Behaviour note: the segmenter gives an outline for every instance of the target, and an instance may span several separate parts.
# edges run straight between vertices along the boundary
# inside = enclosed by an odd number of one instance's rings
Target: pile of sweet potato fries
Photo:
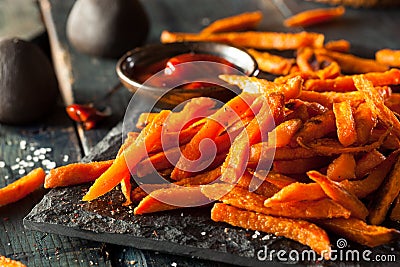
[[[346,40],[341,40],[324,43],[324,35],[310,32],[284,33],[245,31],[254,29],[262,19],[260,11],[218,20],[198,33],[181,33],[163,32],[161,40],[165,42],[188,41],[217,41],[245,47],[256,59],[261,70],[278,76],[273,82],[253,77],[221,75],[221,79],[242,89],[242,93],[217,109],[209,98],[192,99],[181,112],[164,111],[142,114],[136,123],[141,132],[129,134],[114,160],[88,163],[76,163],[51,170],[45,180],[45,188],[51,188],[95,181],[84,197],[83,201],[91,201],[114,189],[119,183],[126,200],[125,205],[135,205],[134,213],[138,215],[195,205],[199,199],[206,198],[216,201],[211,211],[212,220],[290,238],[308,246],[329,260],[331,242],[326,231],[338,234],[348,239],[370,247],[392,242],[400,237],[400,231],[379,226],[385,219],[400,220],[400,122],[398,118],[400,111],[400,94],[392,92],[391,86],[400,84],[400,69],[390,67],[399,66],[398,57],[390,55],[399,51],[385,50],[377,53],[377,60],[361,58],[348,53],[350,45]],[[184,158],[195,161],[202,156],[201,143],[205,138],[215,143],[215,154],[208,166],[199,171],[190,171],[194,164]],[[146,182],[145,177],[156,170],[172,183],[164,184],[131,185],[131,173]],[[179,137],[179,147],[162,147],[161,137],[165,128]],[[295,57],[288,59],[273,53],[277,50],[295,50]],[[180,201],[182,205],[172,205],[158,200],[168,198]]]

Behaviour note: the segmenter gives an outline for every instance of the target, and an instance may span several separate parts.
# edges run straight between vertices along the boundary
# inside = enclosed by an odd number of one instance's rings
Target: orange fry
[[[357,108],[354,113],[354,119],[356,128],[357,136],[357,143],[361,145],[367,143],[370,139],[372,132],[373,128],[376,126],[377,122],[377,118],[376,114],[374,114],[367,103],[361,103]]]
[[[302,125],[302,121],[298,119],[291,119],[293,120],[288,120],[280,124],[272,131],[268,133],[268,145],[272,147],[274,146],[277,147],[283,147],[289,144],[292,139],[301,127]]]
[[[396,67],[400,67],[400,50],[383,49],[378,51],[377,51],[375,55],[376,60],[380,63],[383,64],[390,66]]]
[[[280,189],[281,189],[295,182],[296,182],[296,180],[282,174],[271,171],[265,171],[261,170],[253,173],[254,176],[259,178],[260,179],[268,182],[274,185]]]
[[[354,86],[353,76],[349,75],[350,76],[341,76],[334,79],[321,80],[319,79],[308,79],[305,83],[305,89],[312,91],[335,91],[339,92],[354,91],[358,89]],[[371,72],[364,74],[367,79],[371,81],[374,86],[378,86],[395,85],[400,84],[400,70],[393,68],[388,71],[382,72]]]
[[[183,33],[175,33],[164,30],[161,35],[161,42],[164,43],[178,42],[193,41],[202,41],[221,42],[239,46],[264,50],[271,49],[284,50],[297,49],[301,47],[309,46],[319,48],[323,47],[324,40],[324,36],[323,34],[308,32],[293,33],[273,32],[257,32],[253,31],[241,32],[219,33],[206,35],[201,34]]]
[[[279,218],[253,212],[243,210],[220,203],[216,203],[211,212],[211,219],[218,222],[224,222],[247,229],[251,229],[286,237],[292,239],[308,246],[326,258],[324,259],[329,259],[330,251],[330,243],[328,235],[324,230],[313,224],[306,221],[283,218]]]
[[[384,99],[380,95],[378,91],[374,88],[372,83],[363,75],[353,77],[354,83],[359,92],[364,96],[365,100],[370,107],[373,112],[388,128],[393,127],[393,133],[400,139],[400,123],[396,116],[384,103]]]
[[[305,72],[314,72],[314,69],[312,65],[311,67],[312,60],[314,56],[314,50],[310,47],[304,47],[297,50],[297,52],[296,63],[299,68],[300,71]]]
[[[242,176],[238,181],[238,185],[250,191],[255,191],[253,192],[257,194],[266,197],[270,197],[272,196],[280,190],[279,187],[273,184],[266,180],[262,179],[259,180],[257,176],[253,176],[252,174],[247,171],[245,171],[245,172]],[[255,184],[253,179],[257,179]],[[256,188],[257,184],[259,186]]]
[[[351,216],[364,220],[368,214],[368,210],[362,202],[353,194],[349,192],[339,183],[331,180],[327,177],[323,175],[316,171],[310,171],[306,173],[312,180],[318,183],[326,194],[336,202],[343,206],[345,208],[351,211]]]
[[[134,214],[137,215],[175,209],[197,206],[203,203],[207,203],[208,199],[202,194],[199,187],[170,187],[156,190],[152,192],[140,201],[138,205],[134,210]],[[165,203],[165,202],[174,203],[180,202],[180,206],[177,206]]]
[[[222,32],[238,31],[249,30],[256,28],[263,18],[263,14],[259,10],[254,12],[248,12],[229,17],[223,18],[224,19],[219,19],[215,21],[203,29],[200,33],[203,34],[210,34]]]
[[[140,160],[146,156],[149,149],[160,139],[162,126],[164,122],[170,113],[171,112],[165,110],[160,112],[152,122],[143,129],[133,144],[125,149],[121,155],[117,156],[113,163],[95,182],[83,198],[82,201],[89,201],[105,194],[114,188],[125,177],[129,174],[129,169],[126,162],[129,162],[131,168],[134,168]]]
[[[247,163],[250,146],[261,141],[263,136],[273,129],[275,123],[279,123],[283,120],[284,98],[283,94],[271,93],[266,98],[266,100],[258,114],[254,118],[238,136],[233,142],[222,168],[222,175],[221,180],[230,183],[235,183],[240,177],[247,165]]]
[[[335,118],[338,138],[341,144],[345,147],[349,146],[356,142],[357,138],[357,131],[356,131],[352,108],[349,102],[346,101],[344,102],[333,103],[333,111],[335,115]]]
[[[73,185],[80,184],[88,182],[92,182],[98,178],[102,174],[113,164],[113,160],[108,160],[106,161],[95,162],[85,163],[76,163],[70,164],[53,169],[46,175],[44,185],[45,188],[52,188],[68,186]]]
[[[385,159],[385,156],[378,151],[377,150],[373,150],[365,154],[357,161],[355,169],[355,173],[357,178],[362,178],[369,173],[376,167],[380,165]]]
[[[382,223],[385,219],[388,211],[391,205],[395,199],[399,194],[400,190],[400,162],[399,158],[398,158],[389,176],[385,178],[381,186],[374,195],[373,200],[372,198],[371,205],[369,210],[369,214],[368,221],[374,225],[378,225]]]
[[[340,52],[349,52],[351,44],[346,40],[342,39],[341,40],[337,40],[329,41],[326,43],[324,47],[329,50]]]
[[[45,176],[45,171],[41,168],[36,168],[30,172],[25,176],[22,177],[10,184],[0,189],[0,207],[12,203],[16,202],[22,199],[40,187],[44,184]]]
[[[136,123],[136,128],[141,129],[142,129],[153,120],[154,120],[155,116],[157,116],[157,113],[141,113]]]
[[[241,187],[224,184],[215,184],[211,185],[201,186],[201,191],[204,195],[213,200],[219,200],[226,204],[250,211],[261,213],[268,215],[290,218],[306,218],[311,219],[341,217],[350,217],[350,212],[338,204],[326,198],[324,199],[313,201],[303,201],[295,202],[279,203],[270,207],[265,207],[264,204],[267,198],[263,196],[252,193]]]
[[[327,229],[348,239],[367,246],[371,247],[375,247],[380,245],[392,243],[400,238],[400,233],[398,230],[372,225],[367,225],[364,221],[354,218],[345,219],[341,218],[332,218],[334,219],[321,220],[316,223]]]
[[[295,62],[295,59],[291,58],[287,58],[269,53],[264,51],[262,52],[252,49],[248,49],[247,51],[253,56],[257,63],[260,70],[266,72],[276,75],[285,75],[289,74],[291,68]]]
[[[356,166],[356,162],[353,155],[351,154],[341,154],[339,157],[332,161],[332,163],[328,166],[327,173],[328,178],[334,181],[340,181],[354,179],[356,178],[355,172]]]
[[[283,174],[287,175],[294,174],[303,174],[310,170],[319,169],[329,164],[330,158],[324,157],[313,157],[315,158],[296,159],[288,161],[282,161],[274,160],[273,165],[273,171]]]
[[[307,10],[296,14],[284,20],[284,25],[287,27],[305,27],[326,22],[337,18],[343,16],[345,12],[345,9],[342,5],[337,7],[329,8],[322,8]]]
[[[315,51],[317,55],[324,55],[329,57],[336,61],[339,65],[342,71],[346,73],[361,73],[359,74],[370,72],[383,72],[388,70],[390,68],[386,65],[384,65],[372,59],[368,59],[359,57],[351,54],[343,53],[329,50],[323,49],[316,49]]]
[[[224,126],[231,125],[235,118],[234,114],[241,114],[248,110],[251,104],[256,97],[254,94],[242,93],[229,101],[212,116],[207,118],[204,125],[193,137],[182,152],[182,155],[175,167],[171,175],[171,178],[177,180],[193,176],[192,172],[186,171],[192,169],[194,160],[200,159],[201,154],[199,147],[200,143],[203,139],[207,139],[215,140],[218,135],[224,130]]]
[[[304,184],[304,183],[295,182],[281,189],[280,191],[270,198],[266,199],[263,206],[270,207],[280,203],[291,202],[306,201],[304,200],[310,201],[322,199],[327,197],[327,196],[322,189],[319,184],[315,183]]]

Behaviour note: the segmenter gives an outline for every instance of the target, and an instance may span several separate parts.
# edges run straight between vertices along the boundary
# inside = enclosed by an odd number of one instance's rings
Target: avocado
[[[0,42],[0,122],[11,124],[22,124],[36,121],[44,115],[54,106],[58,93],[57,80],[52,66],[49,60],[41,49],[33,43],[14,38],[15,39],[5,39]]]
[[[122,56],[125,52],[143,44],[147,37],[149,29],[149,19],[139,0],[77,0],[74,5],[68,17],[66,29],[67,37],[71,45],[80,52],[94,56],[102,57],[115,58]]]

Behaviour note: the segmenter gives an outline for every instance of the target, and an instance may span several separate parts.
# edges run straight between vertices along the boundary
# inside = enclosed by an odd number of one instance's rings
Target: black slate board
[[[73,187],[51,190],[24,220],[25,227],[29,229],[116,244],[187,256],[245,266],[264,266],[272,261],[257,261],[257,252],[267,246],[268,251],[284,249],[288,253],[292,250],[302,251],[308,248],[294,241],[283,238],[238,228],[222,223],[216,223],[210,220],[210,207],[191,209],[185,209],[140,216],[134,216],[132,207],[122,207],[123,198],[119,190],[114,190],[98,200],[88,203],[84,203],[80,201],[90,185],[82,185]],[[116,153],[121,143],[122,124],[118,124],[83,160],[85,161],[102,160],[112,158]],[[397,260],[400,259],[400,242],[387,246],[383,246],[373,249],[373,255],[379,254],[383,255],[394,254]],[[312,262],[303,261],[289,263],[307,265],[317,263],[324,266],[331,266],[359,264],[373,266],[383,266],[372,262],[336,262],[328,261]],[[362,251],[368,248],[351,243],[348,249],[356,249]],[[273,264],[283,264],[274,257]],[[332,243],[336,244],[336,238],[332,238]],[[385,266],[392,266],[389,262]]]

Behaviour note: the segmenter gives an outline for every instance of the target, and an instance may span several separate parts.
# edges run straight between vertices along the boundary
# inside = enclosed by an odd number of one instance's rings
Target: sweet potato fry
[[[337,18],[343,16],[345,12],[345,9],[342,5],[337,7],[312,9],[301,12],[294,15],[284,20],[284,25],[287,27],[305,27],[326,22]]]
[[[85,163],[76,163],[70,164],[53,169],[46,175],[44,185],[45,188],[51,188],[62,187],[96,181],[95,180],[102,174],[113,164],[113,160],[109,160],[105,161]]]
[[[238,31],[249,30],[256,28],[263,18],[263,14],[259,10],[254,12],[248,12],[217,20],[212,23],[203,29],[200,33],[205,35],[210,34],[224,32]]]
[[[142,129],[147,125],[153,120],[154,120],[155,116],[157,116],[157,113],[141,113],[136,123],[136,128],[141,129]]]
[[[380,50],[375,53],[375,57],[378,62],[385,65],[396,67],[400,67],[400,50],[385,49],[381,49],[383,50]]]
[[[349,52],[351,46],[349,41],[342,39],[338,40],[336,40],[328,41],[325,45],[324,47],[329,50],[340,52],[345,52],[343,53]]]
[[[279,173],[287,175],[294,174],[303,174],[307,172],[308,171],[321,168],[328,165],[330,161],[330,158],[326,157],[316,157],[312,158],[298,159],[287,161],[280,161],[274,160],[272,170]]]
[[[44,184],[45,176],[45,171],[41,168],[36,168],[30,172],[25,176],[22,177],[10,184],[0,189],[0,207],[12,203],[16,202],[20,200],[28,195],[40,187]]]
[[[312,180],[318,183],[326,194],[336,202],[343,206],[345,208],[351,211],[351,216],[364,220],[368,214],[368,210],[362,202],[353,194],[349,192],[339,183],[331,180],[327,176],[323,175],[316,171],[310,171],[306,173]]]
[[[392,150],[396,150],[400,148],[400,141],[393,133],[389,133],[383,142],[381,146],[384,149]],[[377,127],[372,130],[371,137],[369,141],[370,142],[375,142],[379,139],[380,139],[382,135],[383,135],[388,131],[384,129],[378,129]]]
[[[257,63],[260,70],[266,72],[276,75],[286,75],[290,73],[291,68],[295,62],[295,59],[291,58],[287,58],[269,53],[270,52],[260,52],[256,50],[252,49],[248,49],[247,51],[253,56]]]
[[[355,173],[357,178],[362,178],[369,173],[376,167],[380,165],[385,159],[385,156],[378,151],[377,150],[373,150],[365,154],[357,161],[355,169]]]
[[[360,103],[364,101],[363,97],[362,96],[359,92],[348,92],[344,93],[334,92],[322,92],[306,91],[302,91],[301,96],[300,94],[299,99],[305,101],[318,103],[325,107],[329,109],[332,109],[333,105],[333,103],[336,103],[346,101],[351,102],[352,106],[356,106]]]
[[[279,187],[273,184],[268,181],[259,179],[258,178],[257,176],[253,175],[247,171],[246,171],[238,181],[238,185],[248,190],[249,191],[254,192],[259,195],[261,195],[265,197],[271,197],[281,189]],[[257,179],[255,183],[253,179]]]
[[[400,152],[399,149],[393,152],[363,180],[349,181],[342,181],[341,184],[346,190],[352,193],[361,199],[364,198],[378,189],[396,161]]]
[[[350,216],[350,212],[338,204],[326,198],[324,199],[313,201],[305,201],[280,203],[270,207],[265,207],[263,204],[267,198],[263,196],[252,193],[241,187],[224,184],[215,184],[211,185],[201,186],[202,193],[210,199],[222,201],[224,204],[228,204],[239,208],[269,215],[290,218],[309,218],[307,219],[318,218],[349,217]]]
[[[357,143],[361,145],[367,143],[370,139],[373,128],[376,126],[377,122],[377,118],[376,114],[374,114],[367,103],[361,103],[357,108],[354,113],[354,118],[357,135]]]
[[[294,119],[283,122],[277,126],[276,127],[275,129],[268,133],[268,146],[273,147],[273,146],[278,147],[283,147],[289,144],[292,139],[297,132],[298,132],[302,125],[302,121],[298,119]]]
[[[315,72],[318,77],[322,80],[331,79],[335,78],[341,75],[341,69],[338,63],[333,61],[323,61],[325,62],[329,62],[328,65],[323,68],[320,69]]]
[[[268,182],[274,185],[280,189],[281,189],[295,182],[296,182],[296,180],[290,177],[286,176],[282,174],[271,171],[265,171],[261,170],[253,173],[254,176],[259,178],[260,179]]]
[[[399,158],[398,158],[389,176],[386,177],[382,184],[374,195],[370,205],[369,212],[368,221],[374,225],[378,225],[382,223],[385,219],[388,211],[391,205],[395,199],[399,194],[400,190],[400,162]]]
[[[397,197],[393,204],[393,207],[390,214],[390,219],[393,221],[400,221],[400,198],[398,195]]]
[[[400,114],[400,93],[392,93],[390,97],[387,99],[385,99],[385,105],[394,112],[397,112],[395,113]]]
[[[126,148],[122,154],[116,157],[113,163],[95,182],[83,198],[82,201],[89,201],[105,194],[114,188],[125,177],[129,174],[129,167],[134,169],[138,162],[146,156],[148,148],[153,147],[154,143],[160,139],[161,133],[161,129],[165,120],[171,112],[166,110],[160,112],[154,120],[142,130],[138,137],[132,145]],[[128,168],[127,162],[129,162],[129,166]]]
[[[247,164],[250,146],[261,141],[264,135],[273,129],[274,124],[279,123],[283,120],[284,96],[278,93],[271,93],[266,97],[266,101],[259,112],[254,118],[238,136],[233,142],[222,168],[222,175],[221,180],[230,183],[235,183],[240,177],[247,166]]]
[[[323,34],[308,32],[293,33],[271,32],[257,32],[253,31],[241,32],[219,33],[206,35],[186,33],[175,33],[164,30],[161,35],[161,42],[164,43],[178,42],[193,41],[202,41],[221,42],[228,43],[233,45],[264,50],[271,49],[284,50],[299,49],[297,48],[307,46],[320,48],[323,47],[324,40],[324,36]]]
[[[337,131],[337,135],[339,140],[342,145],[346,147],[351,145],[356,142],[357,138],[357,133],[356,129],[353,115],[352,108],[349,102],[346,101],[344,102],[333,103],[333,111],[335,115],[335,119]]]
[[[368,225],[363,221],[359,219],[355,218],[344,219],[342,218],[332,218],[334,219],[321,220],[316,223],[327,229],[348,239],[356,242],[370,247],[374,247],[385,244],[392,243],[400,238],[400,233],[398,230],[372,225]]]
[[[310,47],[303,47],[297,50],[297,52],[296,63],[299,68],[300,71],[303,72],[314,72],[315,70],[313,66],[311,64],[314,59],[315,59],[314,54],[314,50]]]
[[[7,258],[4,256],[0,255],[0,266],[5,267],[26,267],[26,265],[18,261],[10,259],[11,258]]]
[[[174,169],[170,178],[178,180],[192,176],[194,174],[186,170],[194,169],[192,164],[198,164],[196,160],[200,158],[201,154],[199,147],[200,142],[204,139],[214,140],[224,130],[224,126],[231,125],[237,114],[241,114],[248,110],[251,104],[256,97],[254,94],[242,93],[229,101],[212,116],[207,118],[205,124],[193,137],[182,152],[182,155]]]
[[[393,133],[400,139],[400,123],[396,116],[384,103],[384,99],[380,96],[378,91],[374,88],[372,84],[365,76],[361,75],[353,77],[354,83],[358,91],[364,96],[365,100],[370,107],[373,112],[388,128],[393,126]]]
[[[283,188],[277,193],[273,196],[265,200],[264,206],[271,207],[275,205],[280,203],[291,202],[306,201],[304,200],[310,201],[322,199],[327,197],[327,196],[318,183],[311,183],[307,184],[303,183],[295,182]]]
[[[219,222],[225,222],[231,224],[231,225],[264,232],[286,237],[292,239],[308,246],[327,259],[329,259],[331,247],[328,235],[324,230],[313,224],[306,221],[283,218],[279,218],[253,212],[243,210],[220,203],[215,203],[211,213],[212,220]]]
[[[219,78],[231,84],[236,85],[240,88],[245,92],[252,93],[262,93],[266,95],[273,93],[283,93],[285,97],[285,101],[298,97],[300,95],[302,88],[303,80],[300,76],[296,76],[286,80],[283,84],[277,84],[264,79],[262,79],[255,77],[250,77],[238,75],[219,75]]]
[[[350,54],[333,51],[324,49],[323,47],[319,49],[315,49],[315,53],[318,55],[324,55],[329,57],[336,61],[339,65],[342,71],[346,73],[358,73],[360,74],[370,72],[383,72],[388,70],[389,68],[388,66],[377,62],[376,60],[363,58]]]
[[[357,90],[352,79],[355,76],[341,76],[334,79],[321,80],[319,79],[308,79],[305,83],[305,89],[312,91],[331,91],[344,92],[353,91]],[[367,79],[371,81],[374,86],[396,85],[400,83],[400,70],[393,68],[388,71],[382,72],[371,72],[364,74]]]
[[[200,187],[172,187],[159,189],[152,192],[142,200],[134,210],[134,215],[141,215],[147,213],[151,213],[168,210],[183,208],[189,207],[198,206],[204,203],[207,203],[208,199],[200,192]],[[168,204],[169,203],[178,203],[179,201],[179,206]]]
[[[132,186],[130,180],[130,174],[126,175],[121,181],[121,190],[125,198],[125,202],[121,205],[125,206],[128,206],[132,203],[131,198],[131,192]]]
[[[335,118],[334,113],[330,110],[323,114],[314,117],[305,122],[302,128],[297,132],[291,145],[296,146],[297,139],[301,139],[303,143],[307,143],[313,140],[323,137],[332,132],[336,131]]]
[[[353,155],[351,154],[341,154],[339,157],[332,161],[332,163],[328,166],[327,173],[328,178],[334,181],[338,181],[339,182],[344,180],[348,180],[355,179],[356,177],[355,171],[356,167],[356,162]]]

